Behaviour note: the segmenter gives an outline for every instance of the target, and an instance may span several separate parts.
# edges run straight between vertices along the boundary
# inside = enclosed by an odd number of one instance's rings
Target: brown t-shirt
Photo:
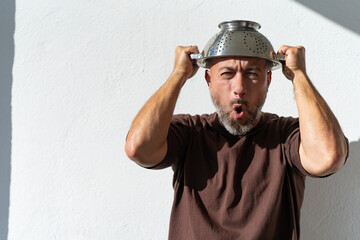
[[[174,173],[173,183],[174,191],[174,199],[170,223],[169,239],[189,240],[196,239],[202,240],[259,239],[298,239],[300,234],[299,225],[300,209],[303,201],[305,176],[308,175],[301,164],[298,151],[300,140],[298,119],[279,117],[273,114],[263,113],[261,119],[254,129],[244,136],[236,136],[229,134],[219,121],[217,113],[215,113],[210,115],[193,116],[189,115],[174,115],[170,127],[168,137],[168,151],[164,160],[158,165],[153,168],[157,169],[172,166]]]

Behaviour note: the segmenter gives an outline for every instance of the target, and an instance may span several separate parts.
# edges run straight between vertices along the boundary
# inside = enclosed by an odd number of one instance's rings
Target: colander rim
[[[221,58],[259,58],[264,59],[273,63],[273,65],[270,70],[274,70],[279,69],[282,65],[280,61],[275,60],[262,57],[245,55],[241,56],[235,55],[224,55],[220,56],[220,55],[218,56],[214,56],[202,57],[196,60],[197,65],[201,67],[209,69],[206,63],[206,60],[210,59]]]

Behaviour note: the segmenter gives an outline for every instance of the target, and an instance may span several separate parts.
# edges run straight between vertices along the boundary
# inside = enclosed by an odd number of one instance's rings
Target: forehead
[[[239,67],[243,68],[254,67],[258,68],[261,70],[265,70],[267,65],[267,60],[265,59],[253,57],[223,57],[219,58],[210,59],[209,64],[210,69],[217,69],[225,67],[231,68],[235,68]]]

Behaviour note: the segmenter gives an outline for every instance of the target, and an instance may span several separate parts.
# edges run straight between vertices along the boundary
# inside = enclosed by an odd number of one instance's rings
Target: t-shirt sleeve
[[[161,162],[155,166],[148,168],[151,169],[161,169],[166,168],[171,166],[173,167],[178,165],[180,160],[182,159],[186,151],[189,142],[191,129],[191,120],[189,116],[182,114],[174,115],[172,118],[169,129],[167,139],[167,154]]]
[[[287,137],[284,148],[285,148],[285,155],[288,162],[289,166],[293,168],[300,174],[304,176],[311,176],[304,168],[301,163],[299,152],[299,148],[301,140],[300,131],[298,124],[294,123],[291,129],[290,133]]]

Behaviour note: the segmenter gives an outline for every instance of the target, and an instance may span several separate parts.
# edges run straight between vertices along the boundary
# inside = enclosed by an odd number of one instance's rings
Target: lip
[[[233,106],[233,111],[232,111],[234,115],[235,118],[239,119],[243,117],[244,117],[245,113],[245,109],[244,105],[240,104],[236,104],[234,105]],[[239,109],[241,109],[241,112],[239,112]]]

